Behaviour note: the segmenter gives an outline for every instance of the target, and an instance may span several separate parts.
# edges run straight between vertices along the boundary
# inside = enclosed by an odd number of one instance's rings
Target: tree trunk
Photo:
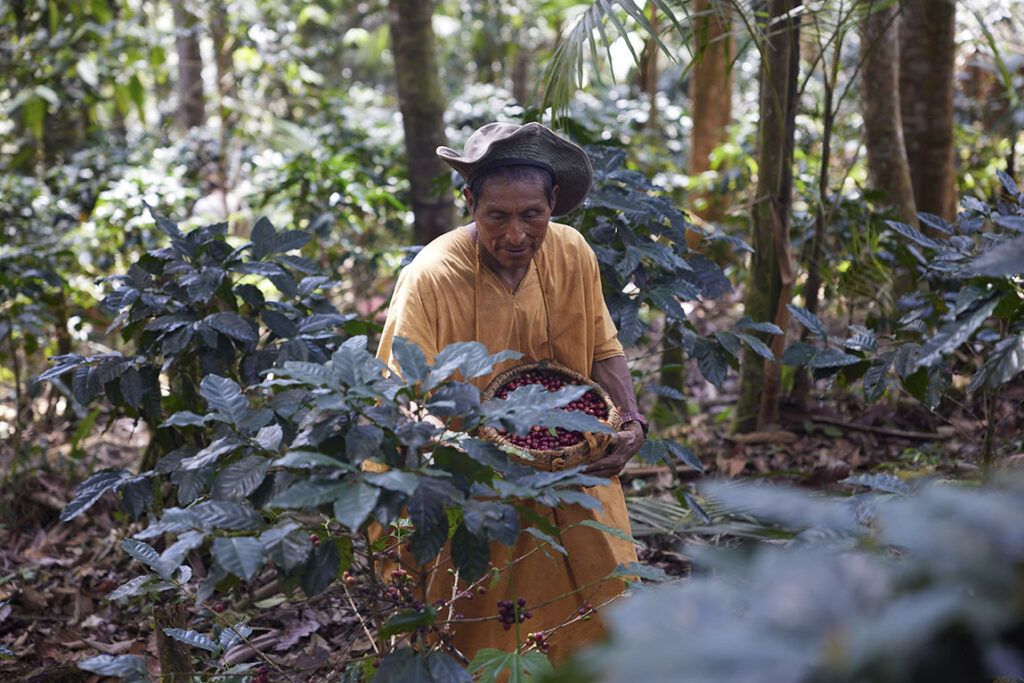
[[[203,125],[205,118],[205,101],[202,71],[202,60],[199,42],[199,24],[197,18],[188,9],[184,0],[173,0],[173,11],[175,24],[178,65],[179,121],[185,130]]]
[[[638,67],[639,88],[647,97],[649,105],[649,113],[645,128],[653,131],[657,126],[658,119],[657,100],[659,73],[658,65],[659,47],[653,34],[646,39]],[[659,19],[656,6],[648,2],[648,17],[655,34],[658,32]]]
[[[712,6],[710,0],[696,0],[694,4],[694,34],[698,43],[694,46],[695,60],[690,77],[690,91],[693,124],[688,171],[689,176],[697,176],[711,168],[711,155],[714,149],[725,141],[728,128],[732,121],[731,111],[733,42],[730,36],[730,22],[717,6]],[[720,219],[728,208],[728,196],[713,196],[705,192],[694,198],[693,203],[706,206],[699,213],[702,218],[710,222]]]
[[[861,73],[861,102],[870,186],[887,194],[887,204],[896,208],[902,222],[917,226],[915,199],[904,141],[900,112],[898,20],[898,6],[884,4],[878,0],[861,0],[867,15],[859,26],[862,68]]]
[[[799,63],[799,17],[789,13],[800,5],[800,0],[771,0],[761,69],[757,196],[752,211],[752,253],[744,311],[756,321],[773,321],[784,333],[765,339],[770,345],[776,359],[780,358],[785,345],[789,317],[786,305],[790,301],[793,282],[789,243],[789,222],[792,197],[793,151]],[[777,422],[781,367],[745,348],[741,366],[739,395],[734,424],[735,431],[745,432]]]
[[[913,189],[917,210],[938,215],[950,221],[956,216],[957,196],[954,158],[953,114],[955,42],[955,3],[951,0],[904,0],[900,33],[900,83],[902,124]]]
[[[426,0],[389,0],[389,14],[392,48],[394,54],[399,107],[402,112],[411,199],[414,215],[414,234],[417,243],[424,244],[451,229],[454,220],[453,203],[450,194],[438,195],[436,180],[448,173],[449,169],[435,154],[436,147],[446,144],[443,115],[446,104],[440,81],[434,36],[432,26],[433,2]]]

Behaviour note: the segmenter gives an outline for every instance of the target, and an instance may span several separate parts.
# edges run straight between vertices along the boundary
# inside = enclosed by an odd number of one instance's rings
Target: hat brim
[[[495,160],[504,158],[533,160],[541,162],[551,168],[555,184],[559,189],[552,215],[559,216],[570,212],[581,204],[589,192],[593,181],[593,170],[586,152],[579,146],[561,137],[541,124],[533,122],[521,126],[508,123],[493,123],[485,125],[471,135],[462,154],[446,146],[437,147],[436,154],[468,182],[473,178],[477,169]]]

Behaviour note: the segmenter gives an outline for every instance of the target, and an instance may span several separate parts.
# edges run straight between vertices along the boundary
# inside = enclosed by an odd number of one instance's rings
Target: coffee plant
[[[898,300],[900,316],[892,333],[880,339],[876,331],[863,326],[852,326],[848,338],[831,337],[820,320],[802,308],[789,306],[792,316],[809,331],[817,343],[795,342],[783,353],[782,364],[809,367],[816,378],[829,378],[845,383],[862,381],[865,396],[870,402],[879,399],[894,381],[929,409],[935,409],[942,397],[953,390],[953,376],[968,378],[964,391],[981,395],[984,406],[991,405],[994,395],[1024,369],[1024,288],[1019,277],[1024,270],[1024,196],[1011,177],[1000,171],[1003,198],[991,205],[969,197],[962,199],[963,210],[952,225],[925,213],[919,218],[942,237],[930,238],[909,225],[888,221],[894,240],[916,267],[924,287]],[[993,443],[989,437],[983,447],[983,460],[991,460]]]
[[[661,192],[661,188],[639,172],[624,168],[626,153],[621,148],[593,146],[586,149],[594,166],[594,186],[583,207],[570,216],[568,222],[581,230],[596,253],[605,287],[605,299],[623,344],[629,346],[637,343],[646,331],[645,317],[650,310],[662,311],[666,317],[665,345],[681,347],[689,357],[695,359],[703,376],[714,385],[721,386],[730,367],[737,368],[742,347],[747,346],[765,359],[773,358],[770,349],[753,332],[780,334],[777,326],[768,322],[755,322],[746,317],[736,322],[733,330],[701,336],[687,319],[682,303],[720,297],[733,289],[719,263],[687,247],[687,231],[696,232],[713,242],[725,242],[741,250],[750,251],[750,247],[737,238],[720,234],[705,235]],[[653,385],[650,390],[672,398],[683,399],[678,389]]]
[[[913,487],[890,475],[864,475],[846,480],[860,491],[849,497],[825,497],[789,488],[750,484],[708,483],[700,489],[712,518],[677,531],[696,541],[676,548],[694,561],[692,576],[685,582],[637,590],[630,600],[611,607],[610,641],[580,654],[549,681],[678,681],[686,683],[729,681],[871,681],[876,683],[1017,680],[1024,678],[1024,592],[1019,578],[1024,567],[1024,537],[1018,520],[1024,515],[1024,480],[1018,475],[996,477],[979,486],[933,482]],[[711,544],[699,540],[733,532],[766,542]]]

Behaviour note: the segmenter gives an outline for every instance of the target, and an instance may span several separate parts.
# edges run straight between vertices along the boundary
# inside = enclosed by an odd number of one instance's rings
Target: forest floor
[[[111,591],[142,572],[142,567],[119,548],[119,541],[139,528],[119,511],[108,494],[85,514],[63,524],[58,515],[82,479],[104,467],[133,467],[147,440],[125,419],[76,443],[71,424],[23,435],[23,442],[38,445],[31,466],[15,460],[11,443],[0,443],[0,471],[5,472],[0,495],[0,679],[31,681],[96,681],[100,678],[77,669],[74,661],[101,653],[149,655],[155,666],[156,640],[151,619],[152,602],[119,604],[106,600]],[[728,383],[717,389],[688,369],[686,415],[657,435],[685,443],[701,458],[705,472],[632,462],[622,477],[628,495],[671,497],[674,490],[705,477],[760,478],[822,491],[851,489],[840,481],[852,474],[886,472],[907,479],[921,477],[975,478],[988,420],[969,402],[943,404],[941,412],[931,413],[898,393],[866,406],[854,394],[820,388],[805,407],[784,403],[777,428],[746,435],[730,435],[731,407],[735,401],[735,387]],[[225,596],[226,616],[246,621],[255,629],[249,639],[276,660],[293,681],[335,680],[342,662],[370,651],[370,642],[342,591],[332,589],[312,598],[276,594],[271,568],[253,580],[255,598]],[[1002,445],[999,459],[1024,460],[1021,443],[1024,428],[1024,376],[1005,387],[993,410],[993,442]],[[689,573],[685,557],[674,549],[677,539],[654,536],[641,539],[640,559],[678,577]],[[254,656],[243,648],[231,655],[239,662]]]
[[[117,543],[137,526],[118,512],[109,496],[68,524],[57,519],[76,486],[91,470],[134,463],[145,441],[124,421],[80,445],[81,456],[71,457],[71,435],[58,429],[46,435],[45,465],[8,474],[0,495],[3,534],[0,546],[0,642],[14,657],[0,662],[0,679],[33,681],[100,680],[75,668],[74,661],[101,653],[156,655],[156,642],[149,610],[136,604],[120,605],[105,599],[112,590],[141,573],[141,566],[120,550]],[[886,472],[905,477],[935,476],[956,478],[973,476],[986,425],[964,405],[957,408],[943,419],[909,403],[883,402],[866,407],[847,395],[804,411],[785,405],[779,429],[747,435],[730,435],[722,414],[730,404],[728,394],[702,395],[697,385],[690,396],[702,408],[684,424],[664,433],[688,444],[706,465],[704,474],[683,468],[680,479],[767,477],[820,490],[845,488],[836,482],[854,473]],[[310,599],[292,597],[268,609],[238,606],[237,617],[247,618],[254,629],[252,639],[301,680],[334,680],[343,658],[367,652],[370,644],[342,593],[332,590]],[[1017,443],[1024,430],[1024,382],[1010,386],[997,407],[996,443]],[[633,463],[623,476],[627,490],[639,495],[667,495],[681,484],[667,467]],[[687,574],[686,561],[657,537],[644,539],[640,559],[676,575]],[[273,587],[256,590],[257,599],[273,599]],[[253,585],[270,586],[271,570]],[[225,598],[229,614],[237,607]]]

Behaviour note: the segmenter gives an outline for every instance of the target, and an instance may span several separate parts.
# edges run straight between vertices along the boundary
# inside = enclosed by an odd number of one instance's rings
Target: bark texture
[[[184,129],[201,126],[205,121],[205,100],[202,70],[202,59],[199,42],[199,22],[195,15],[189,11],[184,0],[173,0],[173,12],[175,25],[178,68],[179,122]]]
[[[917,210],[938,215],[948,220],[955,219],[957,201],[953,129],[954,66],[955,58],[955,3],[951,0],[904,0],[900,33],[900,83],[902,124]]]
[[[417,243],[425,244],[453,227],[454,214],[451,196],[435,188],[448,184],[436,182],[451,170],[435,154],[436,147],[446,144],[443,115],[446,105],[440,81],[435,40],[432,28],[433,2],[426,0],[389,0],[389,21],[395,65],[399,107],[402,113],[412,209],[414,213],[414,235]]]
[[[692,177],[710,169],[712,151],[725,140],[728,127],[732,122],[731,104],[733,79],[730,67],[733,56],[733,42],[729,34],[730,28],[728,17],[720,13],[720,8],[712,7],[709,0],[696,0],[694,4],[694,32],[697,42],[695,49],[695,62],[691,71],[690,85],[693,125],[688,172]],[[719,216],[723,207],[719,206],[711,212]],[[705,220],[714,220],[715,215],[704,215]]]
[[[861,101],[870,185],[875,189],[886,193],[888,203],[897,209],[902,222],[917,226],[917,211],[902,126],[900,110],[899,72],[898,9],[897,5],[884,5],[876,0],[865,0],[863,4],[868,13],[860,25],[861,71]]]
[[[761,68],[757,196],[752,212],[752,253],[744,311],[756,321],[773,321],[784,332],[767,340],[777,360],[785,346],[789,315],[786,306],[791,297],[793,280],[789,242],[789,222],[792,194],[793,151],[799,59],[799,17],[789,13],[800,4],[799,0],[771,0]],[[780,367],[745,348],[742,360],[739,393],[734,425],[735,431],[746,432],[775,423],[778,416]]]

